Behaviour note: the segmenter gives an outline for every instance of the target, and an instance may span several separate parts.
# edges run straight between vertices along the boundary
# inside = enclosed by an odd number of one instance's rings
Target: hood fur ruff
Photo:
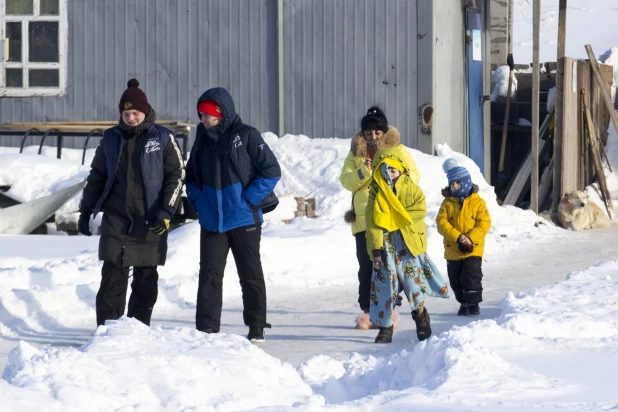
[[[390,125],[388,130],[381,139],[376,142],[379,150],[383,148],[386,148],[398,146],[400,143],[400,134],[396,128]],[[351,150],[355,157],[356,156],[366,157],[367,153],[367,143],[362,133],[362,131],[358,131],[352,139],[351,146]]]

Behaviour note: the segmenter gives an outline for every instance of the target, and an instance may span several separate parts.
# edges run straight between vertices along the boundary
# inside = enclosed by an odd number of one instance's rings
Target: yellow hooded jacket
[[[352,224],[352,235],[357,234],[366,230],[366,226],[365,211],[369,194],[369,188],[372,181],[372,171],[368,169],[364,164],[367,152],[367,143],[364,138],[361,131],[358,131],[352,139],[351,149],[344,162],[340,177],[340,181],[343,187],[353,193],[353,208],[356,215],[356,220]],[[400,135],[397,129],[390,125],[388,130],[381,139],[377,141],[378,149],[387,148],[392,148],[396,150],[405,168],[409,171],[409,175],[413,182],[417,184],[420,180],[420,173],[412,157],[405,146],[400,143]]]
[[[378,179],[380,165],[391,158],[403,166],[404,172],[397,180],[395,184],[395,196],[407,215],[404,219],[396,218],[386,219],[384,208],[380,206],[380,202],[388,201],[391,212],[399,209],[400,205],[393,204],[391,195],[385,196],[379,192],[384,190],[376,180],[370,186],[366,212],[367,236],[367,250],[371,259],[373,250],[380,250],[384,248],[384,232],[386,228],[378,226],[375,220],[397,224],[405,225],[399,229],[408,249],[415,257],[427,251],[427,232],[424,220],[427,214],[425,196],[421,189],[410,175],[409,171],[403,162],[399,152],[396,148],[378,150],[372,163],[375,179]],[[386,185],[387,191],[391,189]]]
[[[445,197],[439,210],[436,220],[438,232],[443,236],[445,251],[444,256],[446,260],[459,260],[474,256],[482,257],[484,252],[485,237],[491,227],[491,218],[485,202],[478,194],[478,186],[473,184],[472,194],[461,203],[455,198],[451,196],[448,187],[442,190],[442,193]],[[460,251],[458,247],[457,240],[462,233],[468,236],[474,245],[473,251],[467,254]]]

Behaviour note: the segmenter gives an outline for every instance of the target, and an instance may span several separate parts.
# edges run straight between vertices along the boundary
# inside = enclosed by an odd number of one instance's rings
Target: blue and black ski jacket
[[[241,227],[261,224],[263,220],[263,213],[272,210],[279,203],[273,191],[281,176],[281,171],[277,159],[258,131],[252,127],[244,124],[236,113],[233,99],[225,88],[214,88],[208,90],[198,99],[197,106],[203,101],[210,100],[217,102],[223,113],[223,120],[218,126],[207,129],[201,124],[197,128],[196,137],[186,169],[187,173],[186,187],[189,200],[198,213],[201,227],[211,232],[224,232]]]

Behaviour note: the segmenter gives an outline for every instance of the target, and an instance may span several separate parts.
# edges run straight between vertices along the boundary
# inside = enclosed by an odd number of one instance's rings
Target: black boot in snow
[[[393,326],[389,327],[381,327],[379,328],[379,332],[376,338],[375,339],[375,343],[392,343],[393,330]]]
[[[478,304],[468,304],[468,315],[479,315],[480,313],[480,309]]]
[[[461,303],[460,309],[459,310],[457,314],[459,316],[466,316],[469,314],[468,311],[468,305],[465,303]]]
[[[249,329],[249,334],[248,332],[247,339],[249,340],[253,343],[261,343],[265,342],[264,332],[264,328],[262,327],[257,327],[251,326]]]
[[[419,341],[423,341],[427,339],[431,336],[432,332],[430,325],[430,318],[428,312],[425,307],[423,311],[419,316],[418,310],[412,312],[412,317],[416,324],[417,336]]]

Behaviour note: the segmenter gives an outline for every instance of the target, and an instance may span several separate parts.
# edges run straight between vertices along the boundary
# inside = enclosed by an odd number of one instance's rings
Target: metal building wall
[[[434,2],[434,19],[435,23],[434,50],[435,55],[434,64],[434,104],[435,110],[434,117],[433,138],[434,144],[447,143],[451,149],[463,153],[467,152],[466,96],[465,92],[466,76],[464,39],[465,33],[465,14],[462,0],[439,0]]]
[[[398,128],[402,136],[402,143],[417,148],[417,59],[424,56],[417,57],[417,29],[416,0],[284,0],[284,105],[286,112],[284,127],[286,133],[298,134],[302,133],[312,137],[351,137],[358,128],[362,116],[371,105],[378,104],[384,109],[390,123]]]
[[[245,122],[252,124],[261,131],[277,131],[276,0],[177,0],[73,1],[68,2],[68,20],[69,32],[67,93],[64,97],[0,98],[0,122],[45,121],[78,121],[113,120],[119,117],[117,106],[120,97],[131,77],[137,78],[160,119],[198,121],[195,104],[200,94],[208,88],[216,86],[226,87],[234,98],[237,111]],[[65,137],[66,147],[80,147],[85,139]],[[5,146],[11,142],[0,140]],[[53,137],[49,144],[56,143]]]

